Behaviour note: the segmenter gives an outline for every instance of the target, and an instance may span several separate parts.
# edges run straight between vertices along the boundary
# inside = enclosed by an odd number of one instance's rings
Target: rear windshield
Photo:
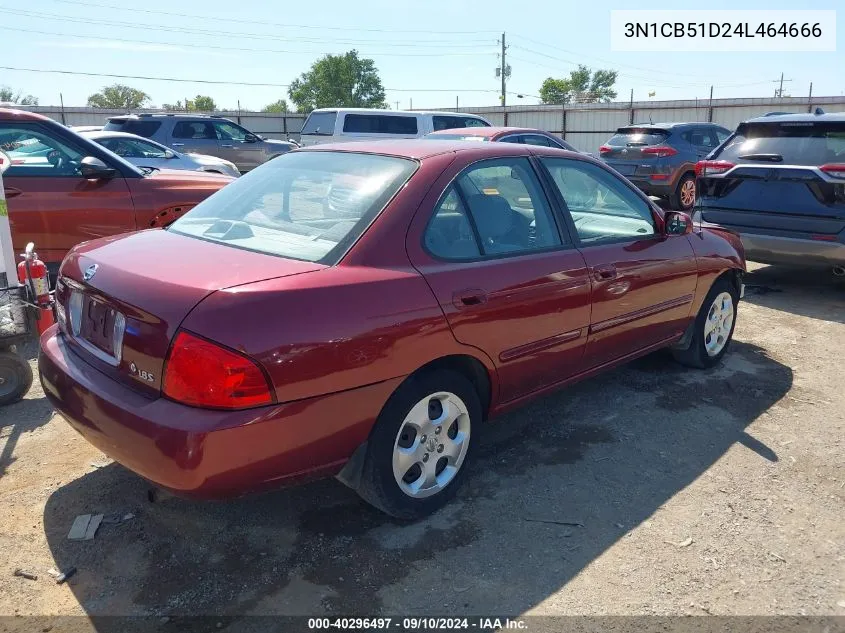
[[[306,120],[300,133],[303,134],[330,136],[334,134],[335,124],[337,116],[337,112],[312,112]]]
[[[334,265],[415,171],[417,163],[407,159],[359,153],[314,151],[284,154],[241,177],[202,202],[169,227],[173,232],[248,250],[295,259]]]
[[[344,121],[343,131],[351,133],[374,133],[383,134],[414,135],[418,133],[417,116],[366,114],[346,114]]]
[[[657,145],[665,141],[669,136],[668,132],[651,128],[640,129],[634,128],[620,128],[615,135],[610,138],[607,144],[611,146],[631,147]]]
[[[129,133],[149,138],[160,128],[162,122],[154,120],[124,119],[114,119],[108,121],[103,128],[104,131],[117,131]]]
[[[435,131],[470,127],[489,127],[488,123],[478,118],[455,115],[433,115],[433,128]]]
[[[845,162],[845,122],[783,122],[781,123],[753,123],[740,125],[734,138],[718,155],[720,159],[741,163],[755,163],[759,162],[779,164],[806,165],[820,165],[832,162]]]
[[[430,133],[425,136],[424,139],[443,140],[466,140],[482,142],[489,141],[489,137],[485,136],[477,136],[469,134],[439,133]]]

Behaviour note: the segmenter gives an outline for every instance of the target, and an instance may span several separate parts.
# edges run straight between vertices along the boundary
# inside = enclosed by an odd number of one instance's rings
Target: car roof
[[[710,122],[696,122],[677,122],[637,123],[621,126],[617,129],[652,129],[666,129],[679,128],[689,126],[717,126],[717,124]]]
[[[743,123],[767,123],[790,122],[845,122],[845,111],[838,113],[829,113],[819,114],[807,113],[785,114],[776,114],[748,119]]]
[[[78,132],[82,136],[93,139],[106,138],[124,138],[141,139],[146,141],[150,140],[135,134],[125,132],[115,131],[91,130]]]
[[[226,117],[219,115],[180,113],[143,113],[137,114],[113,115],[108,117],[108,121],[115,121],[131,119],[135,119],[140,120],[156,118],[176,118],[203,121],[201,120],[231,120]]]
[[[43,115],[32,112],[17,109],[7,108],[0,108],[0,120],[5,121],[53,121],[50,118]]]
[[[539,151],[563,152],[579,156],[583,155],[559,149],[519,144],[499,143],[470,143],[459,140],[446,140],[416,139],[399,139],[330,143],[311,146],[294,150],[298,152],[307,151],[335,151],[369,153],[421,160],[446,153],[474,152],[481,157],[513,156],[522,156]]]
[[[353,113],[363,113],[393,115],[433,115],[456,116],[467,117],[477,119],[484,119],[481,115],[470,113],[464,113],[444,111],[426,111],[418,110],[414,111],[396,110],[390,110],[371,108],[337,107],[329,107],[325,108],[319,108],[312,110],[312,113],[334,112]]]
[[[544,135],[549,135],[545,131],[534,128],[513,127],[493,126],[486,126],[482,127],[474,127],[452,128],[440,130],[431,133],[431,135],[442,134],[462,134],[466,136],[475,136],[488,138],[502,134],[509,133],[536,133]]]

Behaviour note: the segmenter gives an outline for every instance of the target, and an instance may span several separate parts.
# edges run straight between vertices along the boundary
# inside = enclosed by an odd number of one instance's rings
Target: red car
[[[39,365],[44,392],[69,423],[94,445],[148,480],[178,493],[206,497],[227,496],[308,477],[336,475],[374,505],[395,517],[414,518],[433,511],[454,494],[467,472],[487,419],[537,396],[659,348],[672,347],[680,360],[696,367],[711,367],[724,355],[732,335],[745,263],[738,237],[727,231],[694,228],[688,215],[662,211],[620,176],[586,155],[519,144],[404,140],[318,146],[280,156],[227,186],[168,227],[88,243],[75,248],[63,262],[57,295],[58,323],[42,337]],[[333,213],[325,197],[338,181],[346,191],[342,213]]]
[[[0,149],[10,156],[12,164],[3,177],[14,246],[17,252],[22,252],[28,242],[34,242],[40,257],[54,273],[64,256],[73,246],[83,241],[154,226],[164,226],[231,181],[228,177],[207,173],[142,168],[136,167],[102,147],[48,118],[34,113],[0,108]]]
[[[457,128],[441,130],[427,134],[424,138],[431,140],[456,140],[500,142],[531,145],[577,151],[574,147],[560,138],[542,130],[531,128],[509,127],[488,127]]]

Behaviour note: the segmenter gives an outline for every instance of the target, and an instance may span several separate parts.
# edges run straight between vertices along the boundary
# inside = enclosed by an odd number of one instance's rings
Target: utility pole
[[[397,100],[395,103],[396,105],[396,109],[398,112],[400,105],[400,101]]]
[[[503,109],[506,105],[506,83],[507,73],[506,52],[507,48],[506,43],[506,33],[503,32],[501,39],[501,102]]]
[[[781,73],[780,80],[773,80],[774,82],[779,83],[779,87],[777,91],[776,89],[775,96],[777,98],[783,98],[783,83],[793,81],[790,79],[784,79],[784,73]]]
[[[459,97],[460,96],[456,95],[456,111],[460,110],[459,109]]]

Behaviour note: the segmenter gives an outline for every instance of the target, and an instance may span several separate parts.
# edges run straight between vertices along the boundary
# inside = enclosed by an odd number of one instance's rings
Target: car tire
[[[670,208],[689,213],[695,205],[697,194],[695,176],[691,173],[687,173],[682,176],[679,181],[674,192],[669,198]]]
[[[672,349],[673,355],[678,362],[687,366],[698,368],[709,368],[718,364],[727,351],[731,341],[736,321],[738,298],[737,288],[728,279],[720,278],[712,286],[701,307],[693,325],[693,332],[689,346],[685,349]]]
[[[436,370],[413,376],[400,386],[384,406],[369,437],[358,492],[364,500],[389,515],[404,520],[419,519],[439,509],[453,497],[465,479],[477,447],[482,423],[482,405],[473,384],[462,375],[450,370]]]
[[[33,382],[33,373],[29,363],[16,353],[9,351],[1,351],[0,356],[0,407],[20,401],[30,388]]]

